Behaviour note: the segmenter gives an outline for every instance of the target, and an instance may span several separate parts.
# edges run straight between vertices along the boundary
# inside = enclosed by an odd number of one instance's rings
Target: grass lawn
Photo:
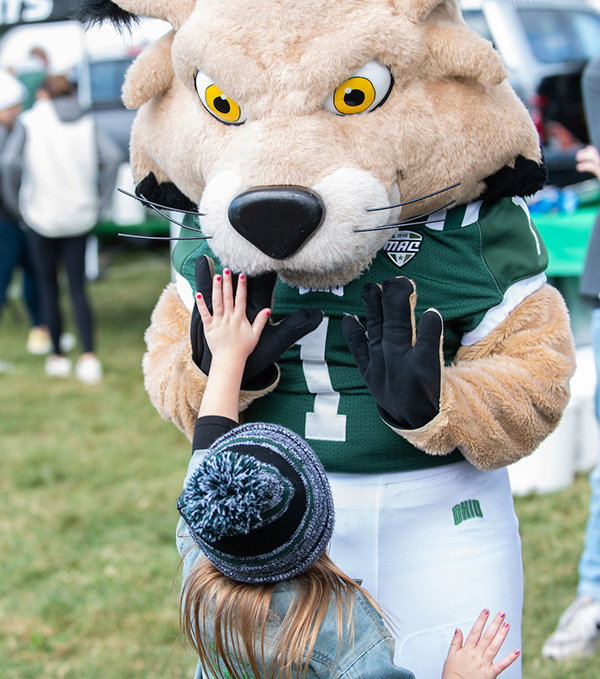
[[[103,250],[104,276],[88,286],[97,321],[98,351],[106,373],[101,385],[86,386],[74,379],[48,380],[43,371],[43,359],[25,353],[27,326],[20,301],[12,301],[4,311],[0,327],[0,357],[15,364],[15,373],[0,376],[0,493],[3,498],[0,519],[0,677],[6,679],[113,679],[193,677],[194,660],[185,650],[178,629],[178,556],[174,545],[175,505],[189,454],[188,440],[171,424],[164,423],[150,404],[143,387],[141,359],[144,350],[143,335],[153,307],[170,274],[167,250]],[[559,493],[517,499],[517,509],[521,523],[526,579],[523,654],[525,679],[596,679],[598,658],[559,664],[540,660],[541,645],[574,595],[589,496],[586,478],[580,477],[573,486]]]

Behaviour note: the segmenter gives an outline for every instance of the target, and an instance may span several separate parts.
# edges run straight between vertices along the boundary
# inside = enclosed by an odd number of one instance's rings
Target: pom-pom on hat
[[[330,486],[323,466],[307,443],[292,431],[276,425],[260,423],[249,423],[236,428],[218,439],[190,477],[178,501],[178,509],[188,525],[191,536],[214,566],[224,574],[240,582],[263,583],[285,580],[308,570],[325,550],[332,534],[334,519],[333,499]]]

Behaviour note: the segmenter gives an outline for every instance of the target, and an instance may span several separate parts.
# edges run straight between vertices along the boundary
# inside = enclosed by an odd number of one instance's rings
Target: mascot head
[[[131,160],[139,195],[162,204],[197,209],[202,232],[223,264],[254,275],[272,269],[293,285],[321,286],[343,284],[359,276],[401,223],[424,223],[452,203],[461,204],[479,199],[530,195],[543,185],[545,174],[537,134],[527,112],[506,81],[506,72],[492,45],[465,26],[456,0],[177,0],[120,0],[116,3],[98,0],[80,4],[79,18],[109,19],[122,24],[144,15],[168,21],[173,30],[139,56],[127,74],[122,98],[128,107],[140,109],[131,132]]]

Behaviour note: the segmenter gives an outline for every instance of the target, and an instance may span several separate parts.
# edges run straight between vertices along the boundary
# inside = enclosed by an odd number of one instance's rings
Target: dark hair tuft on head
[[[138,21],[139,17],[123,9],[109,0],[87,0],[83,2],[78,2],[75,0],[69,0],[70,10],[70,17],[89,26],[100,24],[106,21],[110,21],[116,28],[130,28],[132,24]]]

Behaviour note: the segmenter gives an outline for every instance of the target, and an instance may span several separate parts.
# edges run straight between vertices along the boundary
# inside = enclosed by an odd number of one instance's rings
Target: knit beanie
[[[0,110],[4,110],[23,103],[27,95],[27,90],[20,80],[13,76],[5,70],[0,69]]]
[[[178,509],[189,527],[191,537],[218,570],[237,581],[252,583],[268,583],[288,579],[308,570],[324,552],[331,537],[334,521],[332,492],[324,469],[314,452],[301,437],[281,426],[262,423],[249,423],[235,428],[215,441],[200,464],[192,474],[178,501]]]

